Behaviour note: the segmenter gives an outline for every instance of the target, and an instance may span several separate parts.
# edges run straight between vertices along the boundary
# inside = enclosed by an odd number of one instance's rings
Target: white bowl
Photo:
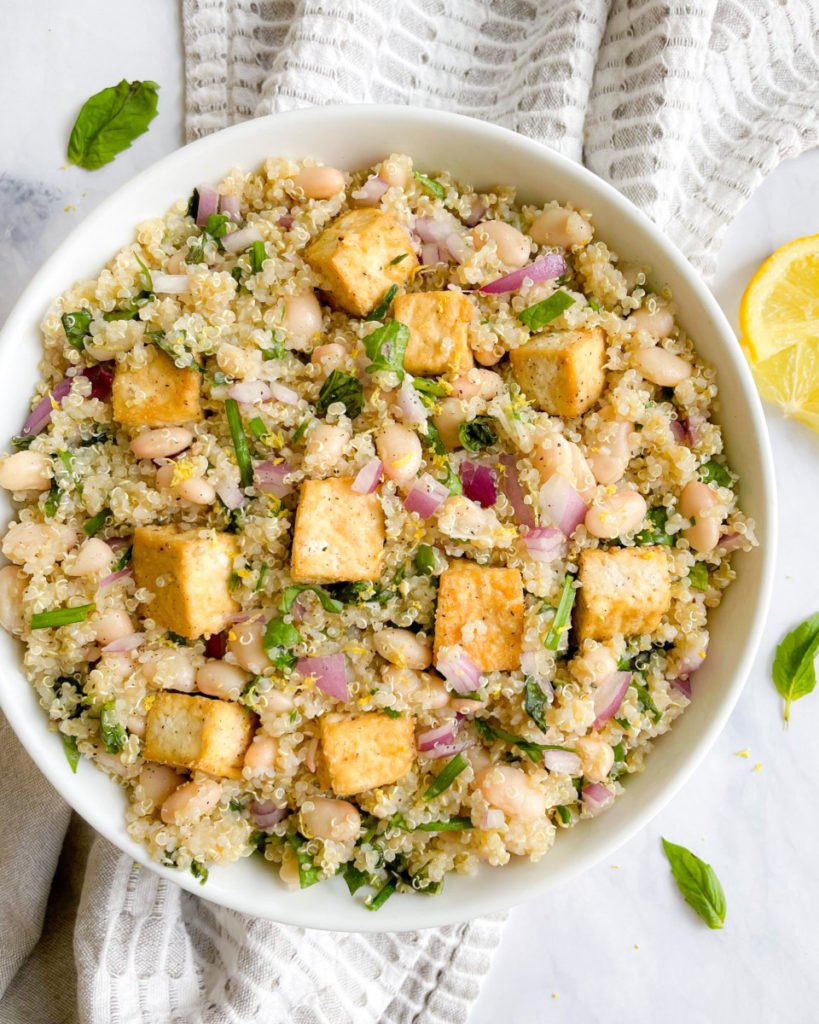
[[[627,778],[625,794],[601,817],[559,834],[554,848],[539,864],[520,859],[500,870],[483,867],[476,877],[452,876],[438,897],[394,896],[377,914],[369,913],[338,878],[296,893],[285,891],[271,865],[256,856],[212,870],[204,888],[191,875],[156,865],[128,836],[123,825],[125,801],[121,789],[83,759],[75,776],[70,772],[59,737],[48,730],[46,717],[20,670],[20,646],[0,629],[0,702],[18,736],[49,781],[77,812],[127,854],[195,894],[240,911],[302,926],[352,931],[406,930],[450,923],[515,905],[581,873],[635,834],[671,799],[707,752],[735,705],[755,653],[769,601],[775,553],[775,489],[769,443],[757,393],[733,333],[714,298],[682,256],[644,215],[598,177],[537,143],[481,121],[434,111],[388,106],[326,106],[248,121],[189,145],[153,165],[100,205],[55,252],[24,292],[0,335],[0,378],[9,382],[0,413],[0,438],[17,434],[25,418],[42,351],[38,325],[49,303],[77,278],[94,276],[117,249],[132,240],[136,223],[159,215],[202,180],[216,182],[233,167],[256,168],[268,155],[310,156],[348,170],[368,166],[391,152],[408,152],[424,170],[447,169],[477,188],[512,182],[526,201],[569,200],[593,212],[597,233],[619,256],[652,265],[654,281],[669,285],[680,310],[680,319],[703,357],[718,369],[725,442],[730,464],[740,474],[742,507],[756,522],[760,548],[736,557],[737,579],[710,620],[712,635],[707,661],[694,678],[694,702],[650,755],[648,772]]]

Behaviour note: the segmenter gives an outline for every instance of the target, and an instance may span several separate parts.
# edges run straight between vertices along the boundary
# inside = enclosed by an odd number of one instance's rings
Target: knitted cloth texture
[[[660,225],[707,277],[714,272],[722,234],[747,198],[778,162],[816,144],[819,133],[819,10],[808,0],[691,0],[687,3],[629,0],[349,0],[343,3],[288,0],[183,0],[188,138],[193,139],[255,115],[333,102],[378,102],[448,109],[495,122],[530,136],[581,162],[617,187]],[[414,934],[357,935],[306,931],[248,918],[197,899],[134,864],[78,820],[40,775],[4,721],[0,718],[0,861],[5,869],[0,878],[0,1019],[11,1024],[39,1021],[126,1022],[296,1022],[300,1024],[458,1024],[466,1020],[501,935],[502,916]]]

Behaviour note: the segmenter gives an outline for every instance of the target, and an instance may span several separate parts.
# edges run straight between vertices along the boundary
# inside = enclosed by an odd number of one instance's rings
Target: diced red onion
[[[692,686],[690,678],[686,675],[682,675],[670,680],[670,685],[681,691],[684,695],[690,699],[692,695]]]
[[[545,750],[543,753],[543,762],[544,766],[548,771],[578,777],[581,773],[581,760],[578,754],[565,750]]]
[[[428,750],[424,752],[426,757],[433,759],[437,759],[447,757],[451,757],[465,750],[474,745],[474,739],[467,737],[461,740],[457,740],[451,743],[438,743]]]
[[[470,256],[470,250],[468,245],[464,239],[456,232],[452,232],[445,238],[445,245],[446,249],[453,259],[459,264],[463,264]]]
[[[103,578],[99,582],[98,587],[101,589],[119,580],[133,575],[133,571],[132,568],[125,568]]]
[[[409,376],[405,376],[398,391],[397,404],[402,420],[406,423],[413,424],[420,424],[426,422],[428,418],[428,412],[417,391],[413,386]]]
[[[22,436],[39,434],[50,422],[54,403],[59,407],[63,398],[67,396],[71,388],[73,378],[66,378],[61,381],[44,396],[27,418],[21,431]]]
[[[269,386],[271,397],[276,400],[288,405],[294,405],[298,403],[299,397],[298,393],[280,382],[274,381]]]
[[[290,215],[284,215],[279,217],[277,221],[278,226],[285,230],[289,230],[292,226],[294,221],[294,217]]]
[[[380,199],[389,187],[389,183],[379,176],[371,176],[360,189],[353,192],[352,197],[359,205],[366,206],[373,206],[377,204]]]
[[[506,471],[501,478],[501,488],[512,506],[519,524],[535,528],[535,520],[533,508],[524,502],[524,491],[519,479],[516,456],[512,454],[502,455],[500,461]]]
[[[264,830],[270,828],[284,820],[289,815],[289,810],[287,807],[281,808],[277,806],[273,800],[266,800],[264,801],[255,801],[251,803],[249,809],[252,820],[257,827]]]
[[[594,697],[594,710],[596,716],[592,725],[592,729],[598,729],[615,715],[621,705],[632,678],[632,673],[625,671],[615,671],[601,681],[595,690]]]
[[[505,816],[502,810],[498,808],[489,808],[484,811],[483,820],[483,829],[494,829],[501,828],[505,823]]]
[[[690,445],[691,439],[689,434],[687,420],[672,419],[670,422],[670,429],[676,443]]]
[[[728,552],[742,548],[746,540],[745,536],[737,532],[732,532],[722,536],[719,541],[717,546],[722,549]]]
[[[463,652],[455,659],[437,659],[436,664],[436,669],[451,685],[456,692],[463,694],[470,693],[480,688],[481,684],[481,669]]]
[[[293,467],[286,463],[275,463],[271,461],[265,461],[254,465],[254,482],[256,487],[260,492],[272,495],[281,499],[291,492],[292,485],[285,482],[285,478],[293,471]]]
[[[245,622],[251,619],[253,616],[248,613],[239,613],[227,616],[226,621],[232,624],[237,624]]]
[[[327,656],[300,658],[295,667],[296,672],[303,677],[313,677],[317,688],[329,696],[342,701],[348,701],[348,691],[346,673],[346,665],[343,653]]]
[[[105,540],[105,543],[109,545],[111,548],[115,548],[125,546],[131,543],[132,538],[128,537],[112,537]]]
[[[600,783],[592,783],[583,788],[582,793],[582,802],[585,808],[590,815],[596,815],[609,807],[614,801],[614,794]]]
[[[486,213],[488,208],[482,200],[476,198],[473,202],[472,208],[470,213],[464,220],[464,224],[469,227],[475,227],[482,219]]]
[[[559,278],[567,269],[567,264],[563,256],[557,253],[550,253],[509,274],[503,276],[480,287],[478,291],[483,293],[498,294],[518,290],[526,280],[538,283]]]
[[[417,738],[417,744],[419,751],[427,751],[432,749],[436,744],[445,743],[453,743],[455,740],[455,733],[454,722],[450,721],[420,733]]]
[[[362,494],[369,494],[375,491],[380,481],[383,471],[383,464],[380,459],[373,459],[366,464],[357,474],[351,486],[352,491]]]
[[[232,221],[237,222],[240,218],[240,210],[239,197],[235,195],[221,195],[219,198],[219,212],[228,215]]]
[[[234,510],[241,507],[244,501],[244,493],[240,487],[236,484],[230,483],[225,483],[216,489],[216,493],[227,509]]]
[[[101,648],[102,653],[122,653],[134,650],[141,646],[145,638],[145,633],[132,633],[116,639]]]
[[[412,487],[404,500],[404,506],[408,511],[417,513],[421,518],[426,519],[430,518],[449,496],[448,488],[428,474],[424,474]]]
[[[566,539],[561,531],[552,527],[531,527],[523,540],[529,555],[534,561],[548,563],[559,557],[564,557],[566,552]]]
[[[443,244],[452,232],[453,223],[450,219],[442,220],[427,216],[415,217],[413,228],[422,242],[429,243]]]
[[[163,274],[154,272],[152,275],[152,291],[157,294],[161,293],[168,294],[182,294],[188,291],[190,286],[190,279],[188,275],[184,274]]]
[[[253,224],[242,229],[236,230],[222,236],[221,241],[223,248],[227,251],[234,253],[242,252],[248,249],[253,243],[264,240],[258,228]]]
[[[212,634],[205,639],[205,653],[207,657],[217,659],[223,659],[227,649],[228,633],[224,630],[220,632]],[[231,621],[236,621],[232,617]]]
[[[441,254],[439,246],[435,243],[430,242],[422,244],[421,249],[421,261],[424,266],[433,266],[443,261],[442,260]]]
[[[83,368],[80,375],[89,380],[91,384],[91,391],[89,397],[106,401],[111,396],[113,381],[113,361],[88,365]]]
[[[562,475],[554,473],[540,489],[541,514],[549,522],[563,532],[566,537],[570,537],[579,524],[584,521],[588,508],[580,495]]]
[[[471,500],[478,502],[484,508],[493,506],[497,500],[497,474],[494,468],[465,460],[460,466],[460,476],[465,496]]]
[[[271,395],[271,389],[266,382],[258,381],[243,381],[232,385],[226,392],[226,396],[244,404],[255,404],[267,400]]]
[[[314,737],[308,744],[306,748],[304,758],[306,766],[310,772],[315,773],[316,771],[316,758],[318,747],[318,737]]]
[[[201,227],[206,226],[209,216],[218,212],[219,196],[215,188],[206,184],[197,186],[196,192],[198,197],[196,215],[196,224]]]

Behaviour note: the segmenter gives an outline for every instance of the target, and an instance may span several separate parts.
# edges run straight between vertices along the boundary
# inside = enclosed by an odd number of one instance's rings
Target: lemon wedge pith
[[[779,352],[767,359],[752,365],[752,371],[760,393],[763,398],[778,405],[786,415],[799,420],[819,432],[819,337],[814,337]]]

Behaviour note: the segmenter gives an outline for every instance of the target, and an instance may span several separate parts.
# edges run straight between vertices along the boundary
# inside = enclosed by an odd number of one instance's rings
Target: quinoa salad
[[[42,378],[29,417],[0,463],[0,483],[10,494],[15,513],[1,540],[0,623],[22,641],[24,670],[65,747],[68,772],[85,756],[124,787],[128,833],[155,859],[206,880],[209,866],[259,854],[287,887],[306,887],[338,874],[373,911],[395,892],[438,893],[447,874],[545,856],[561,830],[606,811],[688,703],[709,643],[708,615],[734,577],[731,552],[755,546],[753,524],[741,511],[717,422],[717,378],[678,323],[672,296],[637,262],[625,262],[595,235],[593,212],[548,200],[528,206],[508,184],[477,192],[439,168],[416,167],[408,155],[392,154],[373,168],[350,171],[274,157],[252,173],[235,169],[217,186],[201,184],[161,217],[145,222],[94,279],[78,281],[56,300],[43,319]]]

